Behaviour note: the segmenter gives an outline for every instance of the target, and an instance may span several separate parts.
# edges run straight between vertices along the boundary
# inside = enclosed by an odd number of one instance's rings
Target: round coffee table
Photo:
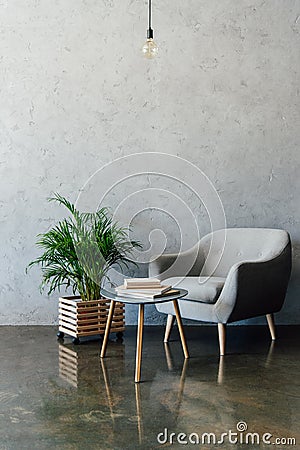
[[[187,295],[188,291],[182,289],[178,289],[178,293],[173,295],[163,296],[152,299],[132,298],[119,296],[114,292],[107,291],[102,288],[101,295],[105,298],[111,300],[109,312],[103,341],[100,355],[101,359],[105,357],[108,341],[112,321],[116,302],[127,304],[134,304],[139,305],[138,325],[137,332],[136,358],[135,377],[135,382],[138,383],[141,379],[141,370],[142,348],[143,335],[144,317],[144,306],[148,304],[154,304],[172,301],[173,303],[183,351],[185,358],[189,358],[189,354],[187,346],[178,303],[178,299]]]

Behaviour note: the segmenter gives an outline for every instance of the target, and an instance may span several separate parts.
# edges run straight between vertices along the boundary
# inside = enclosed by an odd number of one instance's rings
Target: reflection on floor
[[[196,448],[193,444],[183,445],[175,441],[179,433],[192,434],[215,433],[217,437],[229,430],[237,431],[237,422],[246,421],[249,431],[261,434],[270,433],[275,437],[295,437],[300,442],[298,432],[299,384],[299,327],[280,327],[278,341],[270,342],[267,327],[231,327],[228,333],[228,355],[218,358],[217,330],[213,327],[188,327],[187,335],[191,359],[184,360],[176,331],[170,344],[162,343],[163,331],[162,327],[147,327],[145,333],[142,369],[143,383],[135,384],[133,380],[135,360],[135,328],[127,327],[124,342],[110,342],[105,360],[99,359],[101,341],[86,340],[79,346],[74,346],[68,338],[63,344],[55,341],[55,327],[0,327],[1,346],[0,419],[1,450],[26,449],[92,449],[154,449],[163,447],[156,438],[161,432],[160,443],[167,437],[166,448]],[[227,443],[222,448],[245,448],[244,444],[231,446]],[[215,448],[213,444],[206,443],[198,448]],[[249,447],[247,448],[263,448],[263,444]]]

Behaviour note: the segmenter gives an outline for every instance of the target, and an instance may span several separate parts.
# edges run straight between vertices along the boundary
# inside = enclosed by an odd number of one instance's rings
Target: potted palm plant
[[[73,296],[59,297],[59,328],[58,337],[63,338],[65,333],[73,336],[73,343],[77,344],[81,336],[100,335],[104,334],[109,305],[110,301],[101,297],[100,290],[105,279],[108,279],[108,272],[111,267],[117,265],[123,269],[128,266],[128,258],[133,249],[142,245],[136,241],[128,240],[126,229],[120,226],[112,219],[107,208],[102,208],[93,213],[82,213],[70,202],[64,197],[56,193],[48,201],[55,201],[64,206],[69,211],[69,216],[45,233],[38,235],[37,245],[43,253],[29,264],[29,268],[35,265],[41,266],[42,276],[41,290],[48,286],[48,296],[57,289],[60,293],[62,287],[72,289]],[[119,338],[124,330],[124,306],[120,303],[115,310],[112,330]]]

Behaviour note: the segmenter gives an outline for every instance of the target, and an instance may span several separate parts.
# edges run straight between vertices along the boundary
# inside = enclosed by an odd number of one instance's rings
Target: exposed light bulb
[[[156,56],[158,52],[158,47],[157,45],[153,40],[152,17],[152,0],[148,0],[148,23],[147,36],[147,40],[143,47],[142,48],[143,55],[148,59],[152,59]]]
[[[158,52],[158,48],[157,44],[153,41],[153,38],[148,38],[142,49],[143,55],[148,59],[152,59],[156,56]]]

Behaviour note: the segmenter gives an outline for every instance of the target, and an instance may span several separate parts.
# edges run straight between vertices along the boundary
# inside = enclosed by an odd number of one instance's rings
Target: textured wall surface
[[[50,299],[38,292],[40,273],[36,269],[25,275],[25,265],[38,254],[34,244],[37,233],[47,230],[63,213],[57,206],[47,204],[46,198],[55,190],[75,201],[80,188],[96,169],[120,156],[147,151],[161,151],[182,157],[198,165],[213,182],[221,197],[229,226],[250,226],[284,228],[291,233],[294,252],[293,274],[284,308],[277,316],[278,323],[300,323],[300,211],[299,140],[300,136],[299,61],[300,0],[187,1],[169,0],[154,3],[153,19],[156,39],[160,48],[160,56],[154,61],[143,60],[140,49],[145,39],[147,12],[145,0],[0,0],[0,167],[1,173],[0,324],[52,324],[57,322],[57,303],[55,295]],[[147,213],[136,218],[134,226],[137,235],[146,241]],[[155,228],[164,227],[169,219],[163,214],[154,215]],[[152,309],[148,310],[147,323],[158,323],[163,319]],[[128,309],[127,323],[135,323],[136,310]],[[168,240],[168,249],[174,249],[177,244],[176,236]],[[154,182],[149,179],[140,181],[140,187]],[[191,208],[198,207],[190,198]],[[179,192],[180,187],[173,186],[174,192]]]

